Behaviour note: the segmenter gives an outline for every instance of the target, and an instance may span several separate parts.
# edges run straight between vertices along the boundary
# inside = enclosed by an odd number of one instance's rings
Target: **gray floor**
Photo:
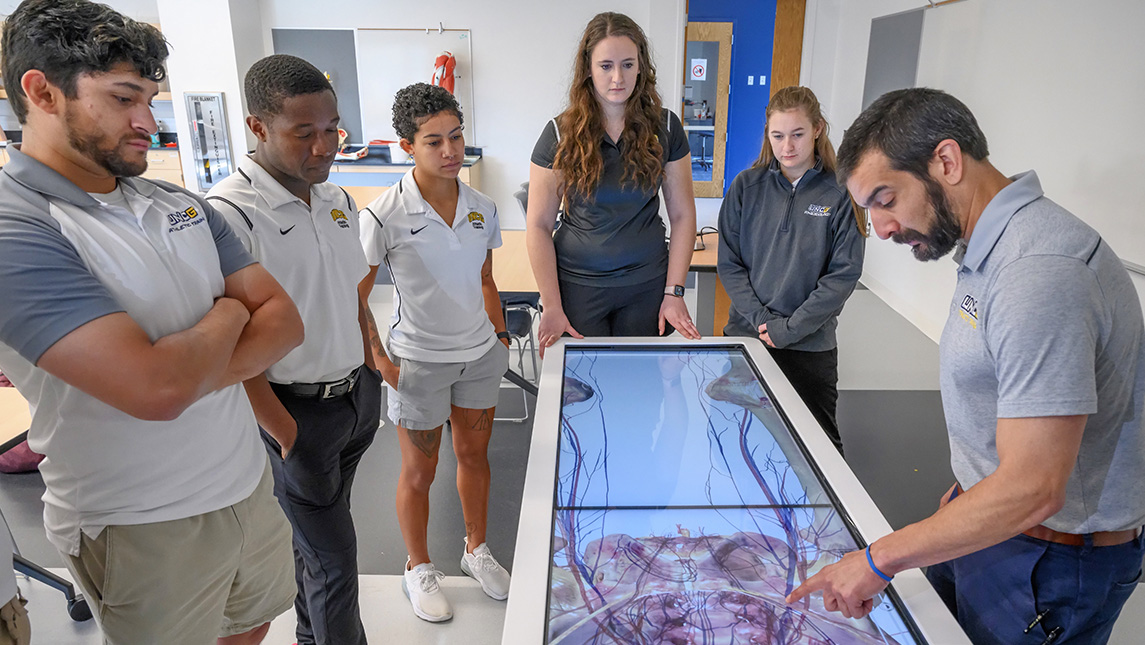
[[[893,527],[898,528],[932,514],[938,498],[952,483],[940,398],[937,391],[937,346],[868,291],[857,291],[849,303],[840,322],[840,384],[839,417],[849,463]],[[503,605],[484,598],[459,571],[464,528],[455,486],[455,459],[444,444],[437,479],[431,494],[430,551],[438,567],[450,576],[445,585],[460,609],[451,626],[432,626],[413,619],[400,593],[396,576],[404,565],[405,551],[394,515],[394,493],[400,461],[392,425],[387,424],[363,459],[355,485],[353,503],[359,536],[363,615],[375,643],[498,643]],[[498,421],[489,453],[493,472],[488,541],[495,554],[510,570],[520,509],[519,505],[532,424]],[[0,475],[0,505],[24,554],[45,566],[60,567],[59,557],[45,539],[41,517],[43,482],[36,474]],[[93,624],[72,624],[63,613],[62,595],[35,583],[21,583],[30,592],[36,642],[60,645],[98,643]],[[1140,591],[1129,601],[1112,642],[1119,645],[1142,642],[1140,635],[1145,632],[1145,596]],[[266,643],[292,644],[290,616],[276,622]],[[511,414],[522,405],[519,389],[504,388],[498,414]],[[372,302],[381,319],[387,317],[385,302]]]

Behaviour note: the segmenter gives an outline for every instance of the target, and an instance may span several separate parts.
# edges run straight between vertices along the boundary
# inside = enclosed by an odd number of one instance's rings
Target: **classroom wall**
[[[1125,32],[1145,23],[1145,11],[1140,3],[1100,0],[1081,6],[1070,0],[969,0],[928,10],[924,22],[917,85],[944,88],[964,100],[975,113],[990,143],[992,162],[1006,175],[1037,169],[1047,195],[1096,226],[1113,248],[1127,258],[1145,252],[1126,242],[1145,236],[1145,222],[1135,209],[1132,178],[1145,164],[1143,148],[1145,101],[1134,98],[1145,92],[1145,75],[1126,47],[1145,56],[1145,44]],[[925,6],[923,0],[808,0],[801,82],[817,92],[832,128],[831,139],[837,146],[844,130],[861,110],[871,19]],[[955,284],[955,266],[949,257],[922,265],[905,249],[873,237],[867,243],[863,283],[935,341],[939,339]],[[1055,100],[1023,105],[1030,92],[1058,91]],[[1145,277],[1133,275],[1140,294],[1145,292]]]
[[[284,28],[323,29],[369,27],[402,28],[437,28],[439,21],[447,28],[470,28],[472,35],[475,125],[480,132],[484,153],[481,189],[497,201],[504,228],[523,228],[524,216],[512,195],[528,177],[529,161],[534,144],[547,120],[564,108],[575,47],[587,21],[600,11],[616,11],[629,15],[643,27],[652,42],[661,90],[666,105],[678,105],[681,88],[678,81],[682,77],[684,0],[586,0],[571,4],[522,0],[438,0],[416,3],[387,0],[366,3],[349,0],[328,0],[318,12],[310,0],[261,0],[263,29]],[[385,74],[384,64],[373,73]],[[369,78],[360,70],[361,83]]]
[[[184,97],[185,92],[222,92],[232,150],[232,162],[237,164],[240,155],[253,146],[253,138],[246,126],[242,77],[248,67],[263,54],[265,45],[258,3],[241,0],[158,0],[160,24],[171,48],[167,66],[173,101],[185,185],[189,190],[198,191],[189,125]]]
[[[844,0],[808,0],[804,36],[804,48],[801,66],[801,84],[810,87],[819,98],[830,129],[830,139],[838,147],[844,130],[861,112],[870,24],[873,18],[917,8],[923,3],[918,0],[869,0],[862,2],[848,2]],[[932,339],[938,341],[955,284],[955,266],[949,257],[925,264],[915,260],[908,250],[873,236],[867,242],[862,283]]]
[[[512,195],[528,177],[529,161],[535,141],[546,121],[564,108],[575,47],[586,22],[601,10],[627,13],[643,27],[651,40],[659,79],[659,87],[665,105],[678,109],[682,88],[686,0],[585,0],[574,4],[526,0],[432,0],[415,4],[396,0],[327,0],[318,11],[311,0],[108,0],[109,5],[133,18],[160,23],[173,48],[168,65],[179,137],[190,137],[181,94],[186,91],[222,91],[225,97],[229,128],[236,155],[254,145],[245,126],[241,79],[251,62],[273,51],[271,28],[341,29],[362,27],[423,28],[443,23],[448,28],[471,28],[473,38],[475,119],[484,147],[482,189],[498,203],[504,228],[524,228],[524,216]],[[189,146],[184,146],[182,159],[189,188],[195,186]],[[0,13],[9,13],[19,4],[17,0],[0,0]]]

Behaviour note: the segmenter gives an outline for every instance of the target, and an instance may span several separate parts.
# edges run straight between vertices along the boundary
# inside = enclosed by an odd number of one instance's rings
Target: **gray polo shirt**
[[[666,230],[659,213],[659,184],[648,190],[641,189],[629,180],[624,182],[623,141],[615,142],[605,133],[599,143],[603,164],[600,181],[592,200],[569,196],[560,228],[553,234],[559,280],[589,286],[631,286],[665,277],[668,265],[668,250],[665,241]],[[675,114],[665,109],[658,134],[664,165],[690,155],[686,132]],[[560,135],[553,119],[545,127],[534,148],[531,163],[552,169]]]
[[[28,445],[46,457],[39,468],[46,487],[44,517],[49,540],[64,553],[78,554],[81,531],[94,538],[108,525],[132,525],[185,518],[227,507],[251,495],[267,463],[253,413],[241,383],[205,394],[173,421],[142,421],[94,397],[36,366],[43,353],[74,330],[99,317],[125,311],[153,341],[196,325],[224,292],[226,276],[254,262],[222,218],[200,197],[168,184],[137,178],[120,178],[121,195],[94,198],[43,163],[9,148],[11,160],[0,172],[0,356],[0,366],[33,408]]]
[[[970,488],[997,469],[996,419],[1089,414],[1076,464],[1067,485],[1065,506],[1044,525],[1068,533],[1122,530],[1145,524],[1145,437],[1142,430],[1142,409],[1145,398],[1145,352],[1141,306],[1135,288],[1119,259],[1094,230],[1045,196],[1033,171],[1018,176],[990,202],[980,218],[960,260],[957,286],[940,344],[942,396],[950,440],[953,471],[963,488]]]

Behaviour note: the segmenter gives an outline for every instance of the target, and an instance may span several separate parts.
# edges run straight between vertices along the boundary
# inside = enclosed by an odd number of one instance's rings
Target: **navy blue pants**
[[[298,593],[295,603],[297,618],[296,636],[299,645],[365,645],[366,640],[359,613],[356,533],[350,511],[350,493],[358,463],[375,436],[380,421],[381,378],[374,372],[363,366],[353,391],[341,397],[325,400],[291,396],[283,387],[272,384],[275,393],[297,423],[299,436],[284,461],[278,443],[266,433],[261,433],[270,456],[274,479],[274,493],[292,526]]]
[[[987,549],[929,567],[926,576],[975,645],[1099,645],[1107,643],[1122,607],[1136,587],[1140,576],[1145,544],[1141,536],[1126,544],[1102,547],[1061,545],[1020,535]]]

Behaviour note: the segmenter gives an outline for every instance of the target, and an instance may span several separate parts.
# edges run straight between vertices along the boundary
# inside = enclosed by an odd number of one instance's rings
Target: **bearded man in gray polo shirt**
[[[839,151],[838,173],[860,205],[867,207],[878,236],[909,245],[918,260],[938,259],[957,246],[958,283],[941,341],[941,386],[956,482],[933,516],[888,535],[812,577],[788,599],[793,602],[821,589],[826,608],[859,617],[870,611],[871,600],[899,570],[930,565],[926,575],[975,644],[1090,644],[1107,642],[1119,612],[1137,584],[1145,551],[1140,528],[1145,521],[1145,439],[1142,428],[1142,403],[1145,399],[1145,350],[1141,305],[1127,272],[1111,249],[1092,228],[1044,196],[1034,171],[1008,178],[989,163],[986,140],[971,112],[955,98],[937,90],[911,89],[887,93],[865,110],[846,133]]]
[[[175,186],[134,177],[146,169],[146,153],[156,124],[149,105],[165,73],[166,44],[156,29],[86,0],[26,0],[7,18],[3,30],[3,74],[10,104],[23,126],[23,143],[0,176],[0,367],[34,407],[28,444],[43,455],[45,529],[96,615],[106,644],[258,643],[273,618],[289,608],[293,595],[289,526],[273,498],[271,473],[241,381],[256,376],[303,340],[302,320],[286,292],[241,246],[226,224],[203,199]]]

